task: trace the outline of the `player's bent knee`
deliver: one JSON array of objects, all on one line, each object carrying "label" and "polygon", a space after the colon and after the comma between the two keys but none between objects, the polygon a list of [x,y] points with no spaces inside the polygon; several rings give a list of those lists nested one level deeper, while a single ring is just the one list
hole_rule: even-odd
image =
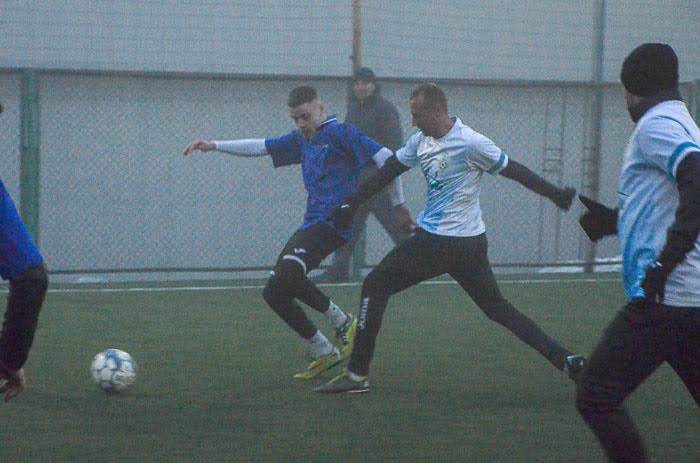
[{"label": "player's bent knee", "polygon": [[301,285],[305,276],[303,267],[299,263],[294,260],[288,259],[282,259],[280,263],[276,266],[267,282],[263,292],[264,299],[269,303],[273,303],[277,301],[281,298],[292,298],[296,291]]}]

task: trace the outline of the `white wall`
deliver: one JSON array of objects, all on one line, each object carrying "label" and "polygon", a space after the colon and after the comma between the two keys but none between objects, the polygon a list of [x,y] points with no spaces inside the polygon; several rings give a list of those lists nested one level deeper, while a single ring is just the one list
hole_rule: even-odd
[{"label": "white wall", "polygon": [[[0,68],[35,68],[253,74],[344,76],[350,72],[352,47],[352,1],[284,0],[208,0],[185,2],[178,0],[34,0],[3,0],[0,21]],[[574,0],[494,0],[486,1],[364,0],[362,16],[362,60],[384,77],[397,77],[590,81],[595,2]],[[607,81],[617,81],[620,62],[633,47],[645,41],[669,42],[681,56],[681,81],[700,79],[700,28],[698,0],[607,0],[604,74]]]}]

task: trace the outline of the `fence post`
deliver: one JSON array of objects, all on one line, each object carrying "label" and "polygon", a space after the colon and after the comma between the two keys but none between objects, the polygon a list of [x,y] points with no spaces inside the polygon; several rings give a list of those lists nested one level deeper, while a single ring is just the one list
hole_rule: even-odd
[{"label": "fence post", "polygon": [[[353,72],[357,71],[362,65],[361,58],[361,37],[362,33],[361,20],[361,10],[362,4],[361,0],[352,0],[353,19],[352,30],[352,66]],[[355,280],[361,280],[362,276],[362,269],[365,265],[366,257],[366,227],[365,226],[361,232],[355,231],[360,234],[356,239],[356,244],[352,254],[350,276]]]},{"label": "fence post", "polygon": [[23,70],[21,77],[21,90],[20,179],[20,214],[32,238],[38,246],[40,234],[39,214],[40,210],[40,156],[39,149],[40,145],[39,110],[39,87],[38,78],[34,70]]},{"label": "fence post", "polygon": [[[596,4],[595,19],[595,32],[592,57],[592,80],[590,88],[589,122],[586,145],[584,149],[583,163],[584,189],[587,195],[597,200],[599,195],[600,160],[601,128],[603,96],[603,59],[605,19],[605,0],[598,0]],[[586,248],[584,260],[584,272],[592,273],[595,259],[595,244],[586,241]]]}]

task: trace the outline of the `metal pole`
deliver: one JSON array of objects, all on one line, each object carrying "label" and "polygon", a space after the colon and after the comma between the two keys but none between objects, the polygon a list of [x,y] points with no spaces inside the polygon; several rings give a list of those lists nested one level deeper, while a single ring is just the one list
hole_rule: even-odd
[{"label": "metal pole", "polygon": [[39,87],[37,75],[34,70],[24,70],[21,76],[21,114],[20,179],[20,215],[32,238],[38,246],[40,233],[39,219],[40,207],[40,157],[39,148],[40,144],[39,117]]},{"label": "metal pole", "polygon": [[[361,19],[361,10],[362,4],[361,0],[352,0],[353,20],[352,28],[353,32],[352,41],[352,67],[353,73],[359,69],[362,65],[361,56],[361,38],[362,34]],[[352,279],[357,280],[362,280],[362,268],[364,267],[366,258],[366,235],[367,237],[366,226],[361,232],[355,231],[360,234],[356,238],[356,244],[352,254],[352,266],[350,271]]]},{"label": "metal pole", "polygon": [[361,24],[361,0],[353,0],[352,3],[353,16],[352,31],[352,66],[353,72],[361,67],[361,31],[362,33]]},{"label": "metal pole", "polygon": [[[591,98],[588,140],[584,155],[584,174],[586,181],[584,188],[587,195],[597,201],[599,194],[599,187],[601,156],[601,128],[603,97],[603,61],[605,18],[605,0],[597,0],[596,4],[595,17],[595,33],[592,58],[591,93]],[[588,273],[592,272],[595,258],[595,244],[587,241],[584,262],[584,271]]]}]

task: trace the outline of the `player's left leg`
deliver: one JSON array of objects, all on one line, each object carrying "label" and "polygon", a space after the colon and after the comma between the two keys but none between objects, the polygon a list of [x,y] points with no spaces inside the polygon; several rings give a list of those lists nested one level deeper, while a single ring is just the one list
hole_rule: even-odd
[{"label": "player's left leg", "polygon": [[666,360],[682,380],[698,406],[700,406],[700,307],[677,307],[674,313],[676,319],[672,326],[669,335],[669,342],[675,347]]},{"label": "player's left leg", "polygon": [[541,329],[536,323],[519,311],[503,297],[498,286],[489,262],[487,252],[487,241],[486,234],[459,239],[459,249],[455,249],[454,254],[462,257],[455,261],[449,273],[469,295],[486,315],[490,319],[505,327],[521,340],[536,350],[554,365],[558,370],[564,370],[566,358],[572,353],[564,348]]}]

